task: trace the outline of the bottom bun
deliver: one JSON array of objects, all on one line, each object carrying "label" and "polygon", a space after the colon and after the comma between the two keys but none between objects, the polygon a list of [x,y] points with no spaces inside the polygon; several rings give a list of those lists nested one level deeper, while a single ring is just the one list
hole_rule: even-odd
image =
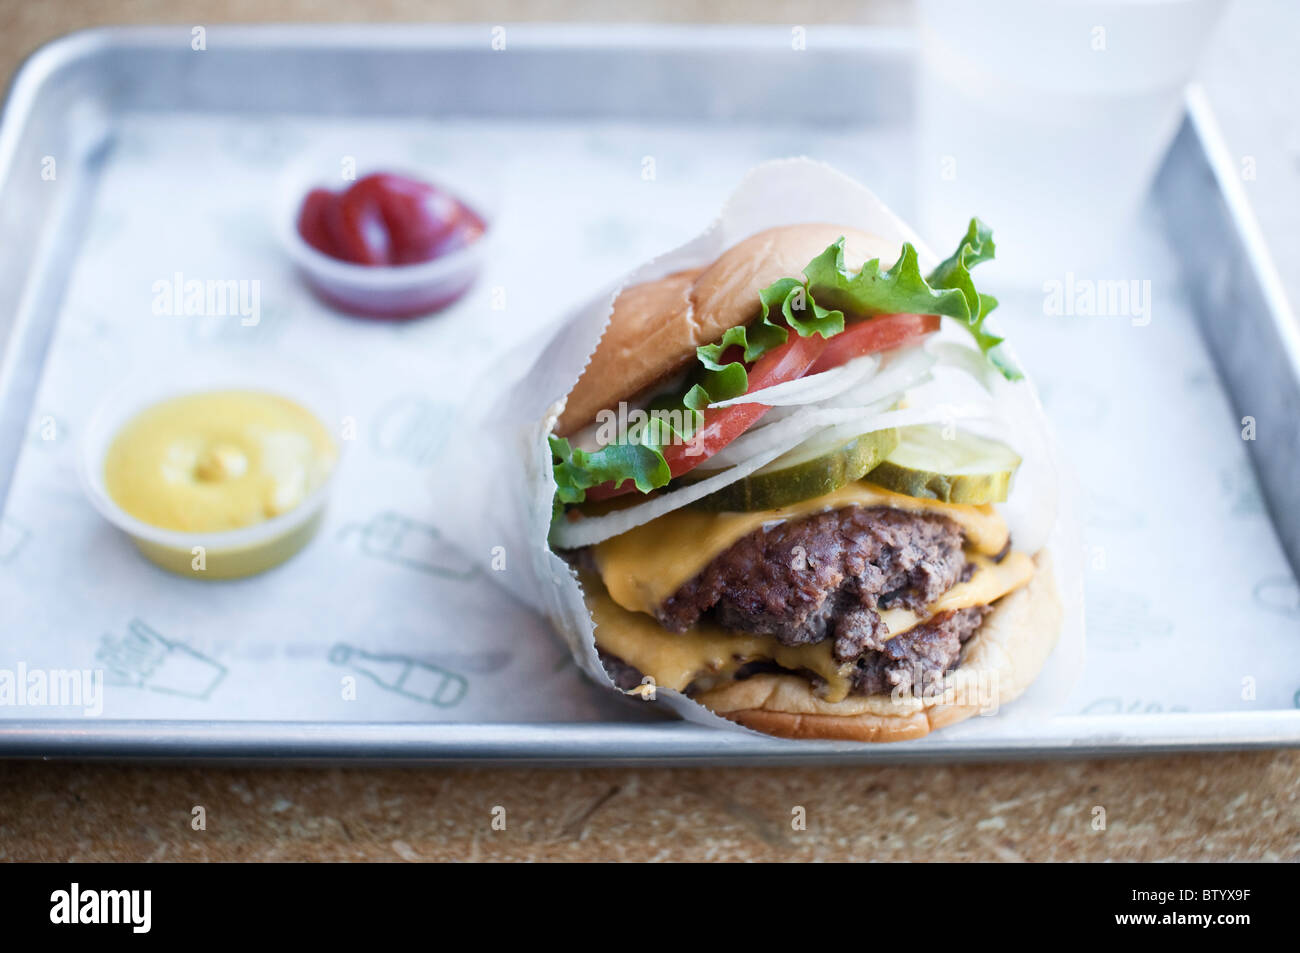
[{"label": "bottom bun", "polygon": [[787,738],[887,742],[915,739],[984,711],[991,712],[1020,695],[1038,675],[1058,640],[1063,614],[1049,555],[1044,550],[1035,557],[1037,571],[1026,586],[1002,598],[965,646],[960,665],[921,697],[881,694],[848,698],[834,703],[819,699],[808,680],[795,675],[761,674],[695,695],[694,700],[720,715],[756,731]]}]

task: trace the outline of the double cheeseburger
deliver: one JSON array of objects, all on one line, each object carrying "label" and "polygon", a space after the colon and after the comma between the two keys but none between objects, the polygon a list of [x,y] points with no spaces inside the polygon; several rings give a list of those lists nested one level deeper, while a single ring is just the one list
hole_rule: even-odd
[{"label": "double cheeseburger", "polygon": [[616,299],[607,329],[559,415],[550,438],[557,487],[550,545],[576,569],[592,617],[599,656],[612,680],[625,691],[677,690],[721,716],[773,736],[880,742],[914,738],[1014,699],[1036,677],[1057,639],[1061,610],[1047,555],[1019,551],[996,504],[1007,499],[1020,458],[1008,443],[967,426],[980,418],[932,401],[937,364],[1007,388],[1021,378],[983,322],[995,300],[975,290],[969,269],[994,255],[991,233],[975,219],[955,254],[923,276],[915,249],[843,226],[815,223],[773,228],[739,242],[710,264],[625,288]]}]

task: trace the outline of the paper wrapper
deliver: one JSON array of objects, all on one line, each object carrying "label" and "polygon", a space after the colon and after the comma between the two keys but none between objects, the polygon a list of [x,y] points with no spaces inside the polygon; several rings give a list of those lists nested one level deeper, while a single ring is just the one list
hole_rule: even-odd
[{"label": "paper wrapper", "polygon": [[[767,162],[751,170],[725,204],[716,220],[697,238],[649,262],[516,349],[498,368],[506,393],[481,414],[463,418],[461,441],[482,450],[438,490],[444,513],[443,531],[467,553],[494,569],[513,594],[547,615],[590,677],[616,691],[598,658],[592,620],[573,569],[550,549],[547,540],[555,486],[551,476],[552,459],[546,438],[607,325],[616,294],[624,287],[711,262],[730,246],[767,227],[810,222],[830,222],[851,226],[901,244],[907,240],[917,247],[923,271],[935,266],[939,258],[869,190],[827,166],[807,159]],[[978,718],[944,731],[994,731],[994,723],[1043,717],[1058,712],[1084,663],[1082,539],[1074,507],[1077,491],[1067,473],[1032,385],[1028,380],[1011,385],[997,382],[998,408],[1024,460],[1009,502],[1003,508],[1018,550],[1049,549],[1065,619],[1057,646],[1039,678],[1023,696],[995,718]],[[655,698],[691,721],[744,731],[678,692],[659,688]]]}]

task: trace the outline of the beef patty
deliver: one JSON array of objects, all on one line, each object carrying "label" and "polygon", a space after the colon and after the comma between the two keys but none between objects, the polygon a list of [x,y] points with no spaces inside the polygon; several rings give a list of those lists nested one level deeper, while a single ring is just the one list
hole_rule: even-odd
[{"label": "beef patty", "polygon": [[655,615],[669,631],[684,632],[705,615],[726,628],[773,636],[786,646],[834,639],[835,658],[843,662],[886,645],[887,632],[876,610],[894,608],[920,610],[952,586],[968,572],[959,526],[944,516],[911,513],[887,507],[848,507],[754,531],[722,553],[662,604]]},{"label": "beef patty", "polygon": [[888,640],[877,650],[868,651],[858,658],[855,669],[850,678],[853,694],[889,694],[896,686],[902,690],[931,688],[933,679],[955,668],[959,659],[962,645],[978,630],[991,607],[979,606],[942,613],[896,637]]},{"label": "beef patty", "polygon": [[[850,693],[854,695],[889,694],[897,687],[902,691],[927,689],[936,684],[933,680],[957,667],[962,646],[979,628],[991,607],[981,606],[942,613],[900,635],[888,640],[879,649],[867,649],[858,657],[850,678]],[[643,677],[640,671],[617,656],[601,651],[600,658],[612,680],[622,689],[630,690],[639,685]],[[780,667],[771,662],[750,662],[736,672],[735,677],[741,679],[763,672],[781,672]],[[687,686],[686,693],[691,695],[697,686]],[[817,677],[811,673],[804,673],[816,681]]]}]

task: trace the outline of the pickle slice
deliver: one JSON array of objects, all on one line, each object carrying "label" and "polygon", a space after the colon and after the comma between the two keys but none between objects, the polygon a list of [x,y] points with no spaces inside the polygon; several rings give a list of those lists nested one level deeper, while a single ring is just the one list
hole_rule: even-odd
[{"label": "pickle slice", "polygon": [[861,478],[880,464],[898,445],[898,431],[892,428],[846,438],[842,430],[838,428],[817,439],[803,444],[747,477],[695,502],[694,507],[711,511],[752,511],[773,509],[826,494]]},{"label": "pickle slice", "polygon": [[942,502],[974,505],[1005,501],[1012,477],[1022,459],[1005,445],[997,441],[966,432],[959,432],[951,439],[946,439],[940,426],[919,425],[900,429],[899,444],[878,467],[871,471],[870,482],[890,490],[917,498],[938,500]]}]

